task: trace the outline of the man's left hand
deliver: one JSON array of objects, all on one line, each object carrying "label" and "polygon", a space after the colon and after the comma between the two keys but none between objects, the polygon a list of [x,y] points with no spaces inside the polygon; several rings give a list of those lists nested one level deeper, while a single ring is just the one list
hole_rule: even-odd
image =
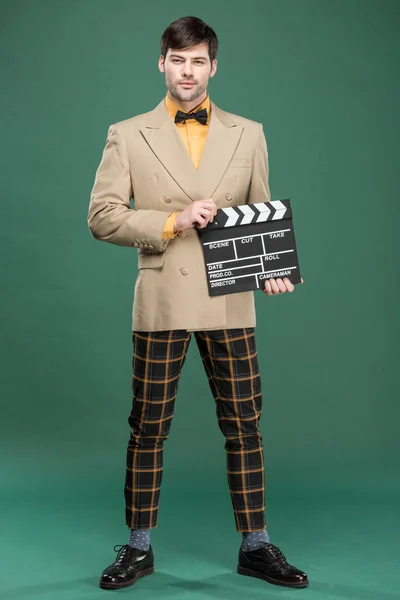
[{"label": "man's left hand", "polygon": [[[282,279],[280,278],[274,279],[272,278],[265,281],[263,292],[267,295],[270,296],[281,294],[287,292],[293,292],[294,286],[287,277]],[[301,283],[304,283],[303,279],[301,277]]]}]

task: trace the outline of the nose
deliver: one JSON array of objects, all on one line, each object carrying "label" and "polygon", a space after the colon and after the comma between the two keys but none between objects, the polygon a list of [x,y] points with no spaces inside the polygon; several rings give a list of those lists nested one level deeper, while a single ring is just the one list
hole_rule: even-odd
[{"label": "nose", "polygon": [[183,65],[182,72],[182,77],[185,78],[191,78],[193,75],[193,71],[192,66],[190,61],[186,61]]}]

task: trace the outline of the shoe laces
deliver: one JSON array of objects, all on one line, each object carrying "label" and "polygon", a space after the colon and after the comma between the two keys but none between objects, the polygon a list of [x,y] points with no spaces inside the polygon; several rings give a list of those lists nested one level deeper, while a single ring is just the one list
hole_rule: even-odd
[{"label": "shoe laces", "polygon": [[272,556],[273,559],[276,566],[287,567],[288,567],[288,564],[285,555],[281,552],[279,548],[272,544],[266,544],[265,548],[270,556]]},{"label": "shoe laces", "polygon": [[115,563],[121,563],[123,560],[130,545],[126,544],[124,545],[115,545],[114,547],[114,551],[117,552]]}]

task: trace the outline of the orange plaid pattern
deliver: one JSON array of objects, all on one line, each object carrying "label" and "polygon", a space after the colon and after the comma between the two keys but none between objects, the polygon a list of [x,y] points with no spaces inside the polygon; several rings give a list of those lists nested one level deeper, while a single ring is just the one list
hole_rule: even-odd
[{"label": "orange plaid pattern", "polygon": [[[225,444],[228,479],[237,531],[259,531],[265,528],[264,462],[262,440],[259,429],[259,421],[262,410],[261,388],[254,328],[194,332],[215,403],[219,427],[226,439]],[[133,332],[133,344],[134,348],[132,380],[133,402],[129,422],[131,429],[127,452],[126,477],[125,483],[126,523],[130,529],[155,528],[158,523],[158,509],[163,467],[163,444],[168,436],[173,416],[178,383],[192,334],[184,330],[155,332]]]}]

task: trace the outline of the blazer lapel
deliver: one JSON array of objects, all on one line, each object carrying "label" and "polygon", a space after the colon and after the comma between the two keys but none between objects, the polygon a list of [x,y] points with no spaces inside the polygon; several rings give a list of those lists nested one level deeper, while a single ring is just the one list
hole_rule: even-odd
[{"label": "blazer lapel", "polygon": [[162,100],[156,108],[148,114],[148,123],[141,128],[141,132],[154,153],[170,175],[188,196],[192,199],[196,199],[196,185],[197,171],[186,149],[178,131],[166,108],[164,99]]},{"label": "blazer lapel", "polygon": [[242,126],[238,125],[225,113],[211,102],[211,116],[208,134],[198,171],[195,167],[180,136],[175,124],[168,113],[163,99],[156,108],[148,114],[147,124],[139,129],[156,156],[170,175],[191,200],[211,198],[227,168],[239,142],[243,130]]},{"label": "blazer lapel", "polygon": [[197,182],[197,188],[202,198],[211,198],[219,184],[226,171],[238,145],[243,131],[243,127],[235,123],[233,119],[226,113],[220,109],[213,103],[211,103],[211,117],[208,134],[197,173],[198,177]]}]

